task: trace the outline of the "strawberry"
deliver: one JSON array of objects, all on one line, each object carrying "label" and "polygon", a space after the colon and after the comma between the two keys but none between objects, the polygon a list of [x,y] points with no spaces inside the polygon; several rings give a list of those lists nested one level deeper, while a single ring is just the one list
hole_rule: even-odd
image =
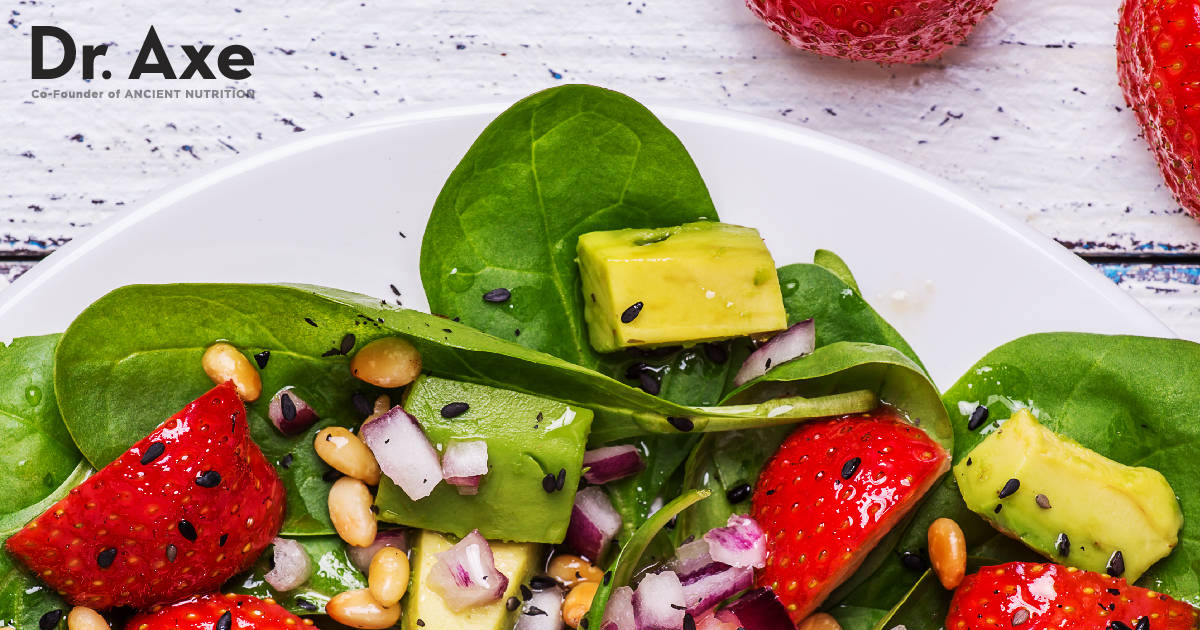
[{"label": "strawberry", "polygon": [[938,57],[948,48],[962,42],[978,22],[992,10],[996,0],[887,0],[877,1],[813,0],[746,0],[749,9],[793,46],[823,55],[884,63],[918,63]]},{"label": "strawberry", "polygon": [[833,590],[856,570],[867,554],[949,468],[949,454],[929,436],[887,409],[870,413],[805,423],[791,433],[761,472],[752,502],[752,515],[767,534],[768,550],[765,568],[757,576],[758,585],[772,587],[797,625],[814,611]]},{"label": "strawberry", "polygon": [[1167,184],[1181,205],[1194,215],[1200,218],[1200,183],[1192,172],[1196,164],[1198,146],[1197,129],[1200,122],[1200,49],[1195,44],[1200,35],[1194,3],[1163,0],[1125,0],[1120,17],[1117,36],[1118,76],[1127,103],[1133,111],[1152,150]]},{"label": "strawberry", "polygon": [[246,595],[222,594],[212,594],[193,598],[168,606],[154,606],[148,611],[132,618],[125,625],[126,629],[141,630],[214,629],[219,630],[293,630],[314,625],[311,620],[300,618],[284,609],[271,599],[265,600]]},{"label": "strawberry", "polygon": [[1183,630],[1197,628],[1197,613],[1191,606],[1150,590],[1129,585],[1124,579],[1052,564],[1010,563],[1003,565],[982,568],[977,574],[967,576],[955,592],[945,626],[946,630],[978,630],[983,628],[1034,630],[1070,628],[1105,630],[1129,630],[1133,628],[1159,630]]},{"label": "strawberry", "polygon": [[7,540],[7,550],[73,604],[104,610],[118,606],[143,607],[217,589],[225,580],[250,567],[274,537],[282,522],[285,498],[283,484],[248,434],[245,410],[232,383],[223,384],[204,394]]}]

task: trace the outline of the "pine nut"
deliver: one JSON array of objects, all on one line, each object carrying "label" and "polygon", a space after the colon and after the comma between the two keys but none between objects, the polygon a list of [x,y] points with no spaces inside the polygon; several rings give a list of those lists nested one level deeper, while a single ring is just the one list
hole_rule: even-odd
[{"label": "pine nut", "polygon": [[817,613],[808,617],[803,621],[799,625],[797,630],[841,630],[841,626],[834,617],[826,613]]},{"label": "pine nut", "polygon": [[603,577],[603,571],[578,556],[567,554],[559,554],[552,559],[548,568],[548,574],[565,587],[570,588],[585,582],[600,582]]},{"label": "pine nut", "polygon": [[91,608],[76,606],[70,611],[67,618],[67,625],[69,630],[110,630],[110,627],[106,620],[97,612]]},{"label": "pine nut", "polygon": [[327,464],[348,476],[362,481],[369,485],[378,485],[381,475],[381,470],[374,455],[361,439],[343,427],[332,426],[319,431],[314,440],[314,447],[319,457]]},{"label": "pine nut", "polygon": [[399,605],[383,606],[375,601],[367,589],[342,592],[335,596],[326,604],[325,611],[334,621],[346,626],[367,630],[379,630],[392,627],[399,621],[401,612]]},{"label": "pine nut", "polygon": [[262,386],[261,379],[257,371],[248,358],[230,344],[225,342],[218,342],[208,347],[202,357],[202,367],[213,383],[219,385],[231,380],[235,386],[239,396],[243,401],[252,402],[258,399],[261,394]]},{"label": "pine nut", "polygon": [[572,628],[578,628],[582,619],[587,615],[599,586],[599,582],[583,582],[571,589],[564,601],[562,609],[563,622]]},{"label": "pine nut", "polygon": [[328,495],[328,504],[330,516],[336,531],[343,540],[351,545],[362,547],[368,546],[374,541],[377,531],[377,521],[371,509],[373,499],[367,487],[362,481],[349,477],[342,477],[335,482]]},{"label": "pine nut", "polygon": [[421,372],[421,356],[415,347],[408,341],[398,337],[385,337],[370,342],[358,351],[352,359],[350,366],[352,374],[361,380],[376,386],[386,388],[393,388],[409,385]]},{"label": "pine nut", "polygon": [[966,547],[964,534],[956,522],[947,518],[939,518],[932,523],[928,530],[928,546],[931,565],[939,580],[946,589],[952,590],[958,587],[965,575],[966,565]]},{"label": "pine nut", "polygon": [[393,547],[385,547],[376,552],[371,562],[368,573],[368,589],[373,598],[382,605],[389,606],[396,605],[406,592],[410,578],[410,566],[408,558],[405,552]]}]

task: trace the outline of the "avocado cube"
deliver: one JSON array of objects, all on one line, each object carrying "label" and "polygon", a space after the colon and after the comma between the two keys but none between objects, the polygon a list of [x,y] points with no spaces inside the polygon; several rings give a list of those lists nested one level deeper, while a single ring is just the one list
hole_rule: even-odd
[{"label": "avocado cube", "polygon": [[1020,410],[988,436],[954,467],[954,475],[967,506],[1001,531],[1016,538],[1052,561],[1095,572],[1112,572],[1110,563],[1118,550],[1123,555],[1123,577],[1132,584],[1155,562],[1168,555],[1177,544],[1183,516],[1174,491],[1161,473],[1148,468],[1127,466],[1105,457],[1041,425],[1028,411]]},{"label": "avocado cube", "polygon": [[689,344],[771,332],[786,328],[787,320],[774,262],[756,229],[714,222],[699,222],[661,229],[630,229],[585,233],[579,238],[577,253],[581,271],[586,320],[592,346],[599,352],[612,352],[626,347]]},{"label": "avocado cube", "polygon": [[429,573],[438,560],[437,554],[451,549],[455,542],[436,532],[420,531],[416,535],[412,553],[412,581],[404,603],[403,626],[405,630],[511,630],[520,609],[508,610],[505,602],[512,597],[519,597],[521,585],[527,583],[542,559],[539,544],[490,542],[496,568],[509,579],[507,590],[500,599],[490,604],[478,606],[457,613],[446,605],[441,595],[426,584]]},{"label": "avocado cube", "polygon": [[[582,460],[593,416],[590,410],[543,398],[487,386],[422,375],[411,385],[404,400],[404,408],[416,418],[438,452],[443,454],[450,443],[480,439],[487,443],[489,472],[481,479],[477,495],[461,495],[451,484],[439,483],[430,496],[414,501],[385,476],[380,483],[376,499],[380,520],[462,536],[477,528],[486,539],[523,542],[558,543],[564,539],[582,469]],[[443,417],[442,409],[451,403],[467,403],[467,411],[449,418]],[[549,493],[544,483],[549,475],[556,483]],[[564,478],[561,487],[556,484],[560,472]]]}]

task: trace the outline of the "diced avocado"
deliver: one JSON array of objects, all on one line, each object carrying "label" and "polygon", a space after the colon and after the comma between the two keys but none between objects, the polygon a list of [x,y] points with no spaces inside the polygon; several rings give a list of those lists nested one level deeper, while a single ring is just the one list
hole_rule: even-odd
[{"label": "diced avocado", "polygon": [[405,630],[511,630],[519,610],[509,611],[505,602],[511,597],[519,597],[521,585],[527,583],[539,564],[542,550],[539,545],[527,543],[490,543],[496,568],[509,578],[507,591],[498,601],[456,613],[447,606],[439,593],[424,583],[437,560],[436,554],[451,549],[455,542],[435,532],[422,531],[417,534],[412,553],[412,579],[404,604],[403,626]]},{"label": "diced avocado", "polygon": [[[477,528],[488,539],[524,542],[559,543],[564,539],[582,469],[582,460],[593,416],[590,410],[508,390],[426,376],[422,376],[410,386],[403,407],[418,420],[434,447],[442,454],[451,442],[477,439],[487,442],[489,472],[481,479],[477,495],[462,495],[450,484],[440,483],[429,496],[415,502],[385,476],[381,482],[376,500],[380,520],[462,536]],[[450,403],[467,403],[467,411],[446,418],[441,411]],[[548,476],[553,484],[549,493],[545,486]]]},{"label": "diced avocado", "polygon": [[1115,553],[1120,551],[1124,566],[1123,577],[1132,582],[1176,546],[1183,516],[1176,495],[1163,475],[1149,468],[1127,466],[1109,459],[1045,428],[1028,411],[1020,410],[988,436],[954,467],[954,473],[966,505],[1006,534],[1016,538],[1053,561],[1095,572],[1120,573],[1120,567],[1111,565]]},{"label": "diced avocado", "polygon": [[699,222],[663,229],[631,229],[585,233],[579,239],[577,248],[590,342],[598,352],[611,352],[625,347],[685,344],[772,332],[786,328],[787,320],[773,259],[756,229],[713,222]]}]

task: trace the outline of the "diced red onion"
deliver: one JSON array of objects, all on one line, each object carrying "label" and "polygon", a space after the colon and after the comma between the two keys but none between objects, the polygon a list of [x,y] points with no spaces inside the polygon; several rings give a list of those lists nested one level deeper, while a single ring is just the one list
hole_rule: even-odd
[{"label": "diced red onion", "polygon": [[645,468],[645,463],[636,446],[632,445],[618,445],[589,450],[584,454],[583,463],[585,470],[583,477],[589,483],[598,485],[603,484],[637,474]]},{"label": "diced red onion", "polygon": [[479,484],[482,478],[488,471],[488,453],[487,444],[483,439],[463,442],[454,442],[447,447],[442,459],[442,473],[443,479],[452,485],[456,486],[460,494],[471,495],[477,494]]},{"label": "diced red onion", "polygon": [[702,537],[708,544],[710,554],[713,560],[735,567],[748,567],[761,568],[765,567],[766,551],[766,536],[762,529],[752,518],[738,514],[730,515],[726,527],[712,529]]},{"label": "diced red onion", "polygon": [[738,386],[765,374],[772,368],[796,358],[812,353],[815,348],[815,324],[811,318],[797,323],[775,336],[751,354],[744,362],[733,380],[734,386]]},{"label": "diced red onion", "polygon": [[429,572],[428,583],[435,592],[439,593],[448,607],[457,612],[499,600],[507,589],[509,578],[497,570],[489,543],[475,529],[451,549],[436,555],[437,560]]},{"label": "diced red onion", "polygon": [[265,574],[265,580],[275,591],[284,592],[293,590],[306,583],[312,573],[312,563],[308,554],[300,543],[295,540],[277,537],[273,541],[273,568]]},{"label": "diced red onion", "polygon": [[386,547],[394,547],[407,552],[408,544],[406,531],[401,529],[378,530],[374,541],[366,547],[347,546],[347,553],[352,564],[362,572],[367,573],[371,562],[377,552]]},{"label": "diced red onion", "polygon": [[716,612],[716,618],[727,623],[733,623],[746,630],[791,630],[795,627],[786,610],[770,588],[758,588],[748,592],[725,608]]},{"label": "diced red onion", "polygon": [[721,602],[753,586],[755,572],[749,567],[733,567],[717,562],[681,580],[683,588],[686,611],[695,617],[713,608]]},{"label": "diced red onion", "polygon": [[416,419],[399,406],[395,406],[384,414],[362,425],[359,434],[375,456],[382,471],[414,501],[427,497],[442,480],[442,471],[437,452],[430,442]]},{"label": "diced red onion", "polygon": [[715,615],[715,611],[711,610],[695,618],[696,626],[696,630],[739,630],[740,626],[736,623],[731,623],[719,620]]},{"label": "diced red onion", "polygon": [[516,623],[515,630],[563,630],[564,625],[562,617],[563,593],[556,585],[533,593],[532,597],[526,602]]},{"label": "diced red onion", "polygon": [[608,496],[601,488],[589,487],[579,491],[576,495],[564,543],[574,551],[594,562],[599,561],[608,545],[622,525],[621,516],[614,508]]},{"label": "diced red onion", "polygon": [[[285,436],[300,435],[320,419],[316,412],[290,388],[283,388],[276,393],[269,402],[268,415],[274,426]],[[282,401],[286,395],[287,402]]]},{"label": "diced red onion", "polygon": [[683,588],[677,575],[671,571],[664,571],[659,573],[645,576],[634,593],[633,600],[634,615],[638,630],[680,630],[683,626],[685,610],[685,604]]},{"label": "diced red onion", "polygon": [[709,544],[703,540],[695,540],[679,547],[676,551],[676,557],[671,561],[670,568],[680,577],[681,581],[685,581],[693,575],[706,569],[715,562],[709,553]]},{"label": "diced red onion", "polygon": [[613,590],[607,603],[604,614],[601,630],[637,630],[633,606],[634,590],[628,586],[622,586]]}]

